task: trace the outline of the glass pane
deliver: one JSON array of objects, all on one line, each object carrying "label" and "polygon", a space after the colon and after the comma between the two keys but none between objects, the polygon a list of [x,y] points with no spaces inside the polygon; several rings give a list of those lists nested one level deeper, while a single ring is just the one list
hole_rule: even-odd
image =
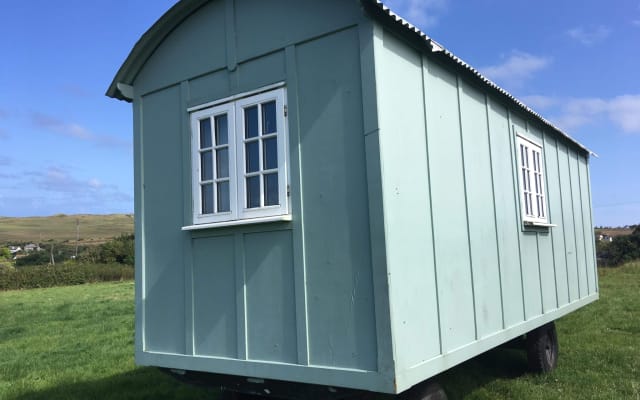
[{"label": "glass pane", "polygon": [[245,123],[245,138],[249,138],[258,136],[258,113],[257,106],[252,106],[244,109]]},{"label": "glass pane", "polygon": [[263,123],[262,135],[266,134],[273,133],[277,131],[276,117],[276,104],[275,100],[267,103],[262,103],[262,125]]},{"label": "glass pane", "polygon": [[201,180],[206,181],[204,180],[209,180],[213,179],[213,172],[212,151],[207,151],[202,153],[201,154]]},{"label": "glass pane", "polygon": [[538,186],[538,193],[542,194],[542,176],[541,174],[537,174],[538,183],[537,188]]},{"label": "glass pane", "polygon": [[216,156],[217,178],[224,178],[229,177],[229,152],[228,148],[224,148],[216,150]]},{"label": "glass pane", "polygon": [[211,129],[211,123],[210,119],[200,120],[200,148],[207,148],[212,146]]},{"label": "glass pane", "polygon": [[201,194],[202,214],[209,214],[213,213],[213,184],[206,184],[202,186]]},{"label": "glass pane", "polygon": [[253,208],[260,207],[260,176],[247,177],[246,182],[247,208]]},{"label": "glass pane", "polygon": [[278,192],[278,176],[276,172],[272,174],[268,174],[264,175],[265,204],[266,205],[279,205]]},{"label": "glass pane", "polygon": [[246,172],[254,172],[259,170],[259,141],[253,141],[245,144],[245,150],[246,164]]},{"label": "glass pane", "polygon": [[263,159],[264,169],[274,169],[278,168],[277,153],[277,138],[273,137],[263,141]]},{"label": "glass pane", "polygon": [[217,146],[221,145],[228,144],[228,119],[226,114],[218,116],[215,117],[216,135],[216,144]]},{"label": "glass pane", "polygon": [[218,212],[226,212],[230,211],[229,183],[228,181],[224,182],[219,182],[217,185],[217,202]]},{"label": "glass pane", "polygon": [[536,197],[537,211],[537,215],[538,217],[542,217],[541,210],[542,210],[541,205],[541,199],[539,195],[537,196]]}]

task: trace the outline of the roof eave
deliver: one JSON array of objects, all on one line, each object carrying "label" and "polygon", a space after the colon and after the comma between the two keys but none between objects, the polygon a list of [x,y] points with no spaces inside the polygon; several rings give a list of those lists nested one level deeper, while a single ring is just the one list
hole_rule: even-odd
[{"label": "roof eave", "polygon": [[150,28],[146,31],[136,43],[113,79],[105,94],[109,97],[130,102],[132,101],[132,94],[125,89],[121,91],[121,88],[126,88],[131,86],[143,66],[154,51],[173,29],[185,19],[209,0],[182,0],[177,3],[170,9]]}]

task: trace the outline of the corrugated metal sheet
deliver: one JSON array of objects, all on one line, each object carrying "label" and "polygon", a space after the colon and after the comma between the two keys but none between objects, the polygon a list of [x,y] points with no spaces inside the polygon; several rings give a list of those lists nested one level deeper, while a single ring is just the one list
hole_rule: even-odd
[{"label": "corrugated metal sheet", "polygon": [[380,0],[361,0],[363,4],[369,4],[379,8],[386,17],[395,24],[405,30],[420,37],[430,48],[432,53],[441,53],[463,69],[469,72],[480,80],[486,85],[492,88],[517,106],[522,110],[531,115],[547,126],[553,129],[590,154],[597,155],[566,133],[536,112],[521,101],[491,80],[484,76],[476,69],[431,38],[425,33],[405,19],[397,14],[388,7]]}]

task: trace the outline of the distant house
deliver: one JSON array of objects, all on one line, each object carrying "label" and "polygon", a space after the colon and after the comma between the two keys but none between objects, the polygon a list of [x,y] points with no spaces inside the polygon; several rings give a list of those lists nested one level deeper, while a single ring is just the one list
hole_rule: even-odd
[{"label": "distant house", "polygon": [[23,250],[22,249],[20,246],[9,246],[9,250],[11,254],[15,254]]},{"label": "distant house", "polygon": [[41,249],[38,244],[31,243],[26,245],[25,246],[24,248],[25,252],[37,251],[40,251]]},{"label": "distant house", "polygon": [[606,241],[611,242],[613,241],[613,237],[609,235],[604,234],[600,234],[598,237],[598,240],[601,241]]}]

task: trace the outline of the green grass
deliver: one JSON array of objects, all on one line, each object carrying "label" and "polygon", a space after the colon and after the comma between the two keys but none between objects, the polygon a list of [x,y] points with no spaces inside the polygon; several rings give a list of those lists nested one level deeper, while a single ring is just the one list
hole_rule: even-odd
[{"label": "green grass", "polygon": [[69,287],[0,292],[0,313],[2,320],[0,327],[0,399],[48,400],[59,399],[211,399],[212,395],[206,391],[185,386],[152,368],[135,368],[133,359],[133,282],[105,283]]},{"label": "green grass", "polygon": [[518,349],[498,348],[466,362],[443,374],[439,379],[452,399],[627,399],[640,400],[640,263],[636,262],[613,269],[599,269],[600,300],[561,319],[556,322],[560,347],[558,368],[550,374],[540,375],[529,374],[526,369],[526,354]]},{"label": "green grass", "polygon": [[[215,393],[183,385],[151,368],[135,367],[133,361],[133,283],[123,282],[58,288],[0,292],[0,399],[42,400],[74,399],[216,399]],[[458,366],[437,377],[452,399],[640,399],[640,262],[618,268],[600,270],[601,300],[565,317],[557,322],[560,344],[559,369],[547,375],[533,375],[526,372],[526,360],[523,350],[497,348]]]},{"label": "green grass", "polygon": [[30,217],[22,218],[0,217],[0,244],[9,244],[31,242],[37,242],[42,243],[52,239],[57,242],[66,241],[76,241],[76,221],[79,221],[80,244],[84,244],[96,242],[102,242],[122,234],[128,234],[133,232],[133,216],[129,214],[89,215],[71,215],[59,214],[54,216],[42,217]]}]

